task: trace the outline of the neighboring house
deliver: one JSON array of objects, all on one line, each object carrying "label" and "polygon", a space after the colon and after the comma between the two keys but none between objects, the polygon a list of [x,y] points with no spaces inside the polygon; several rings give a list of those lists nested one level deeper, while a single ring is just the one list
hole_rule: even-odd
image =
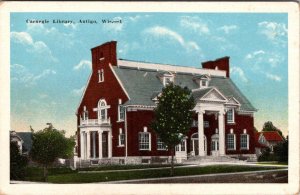
[{"label": "neighboring house", "polygon": [[193,125],[187,135],[175,149],[175,156],[178,163],[190,156],[241,156],[255,158],[255,142],[254,119],[253,115],[256,110],[248,100],[231,80],[229,74],[229,57],[224,57],[216,60],[202,63],[202,68],[197,68],[117,59],[116,48],[116,41],[111,41],[91,49],[92,57],[92,71],[76,112],[77,118],[77,152],[80,163],[94,164],[107,163],[149,163],[157,161],[161,162],[169,159],[170,153],[149,125],[153,119],[154,115],[153,110],[156,106],[158,97],[164,86],[171,82],[184,87],[191,89],[196,102],[194,120]]},{"label": "neighboring house", "polygon": [[258,143],[259,143],[264,146],[270,148],[270,151],[273,152],[274,150],[274,146],[275,146],[279,143],[285,140],[284,139],[278,132],[279,131],[263,131],[259,133],[258,134]]},{"label": "neighboring house", "polygon": [[18,147],[20,154],[23,154],[23,144],[24,142],[20,136],[18,135],[17,134],[15,131],[10,131],[10,142],[15,143]]},{"label": "neighboring house", "polygon": [[32,133],[30,132],[20,132],[10,131],[10,141],[12,142],[16,142],[20,150],[20,153],[27,155],[28,155],[30,150],[31,150],[32,144]]},{"label": "neighboring house", "polygon": [[257,157],[260,157],[258,156],[262,155],[264,149],[268,148],[267,146],[259,142],[259,140],[261,133],[259,132],[255,132],[255,152]]}]

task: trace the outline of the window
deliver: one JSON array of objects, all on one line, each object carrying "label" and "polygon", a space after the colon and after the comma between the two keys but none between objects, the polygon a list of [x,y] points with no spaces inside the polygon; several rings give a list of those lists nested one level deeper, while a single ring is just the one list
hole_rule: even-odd
[{"label": "window", "polygon": [[157,150],[166,150],[166,145],[162,142],[160,137],[157,137]]},{"label": "window", "polygon": [[99,82],[104,82],[104,70],[102,69],[100,70],[98,70],[98,77],[99,81],[97,82],[101,83]]},{"label": "window", "polygon": [[209,128],[209,121],[204,121],[204,126],[205,128]]},{"label": "window", "polygon": [[181,151],[185,151],[185,140],[182,140],[181,143]]},{"label": "window", "polygon": [[205,80],[201,80],[201,85],[202,87],[206,87],[207,85],[207,81]]},{"label": "window", "polygon": [[179,152],[182,151],[182,152],[186,151],[186,146],[185,148],[186,144],[186,140],[184,139],[183,139],[180,144],[176,145],[175,147],[175,151]]},{"label": "window", "polygon": [[227,111],[227,123],[234,123],[234,110],[235,109],[231,108]]},{"label": "window", "polygon": [[227,150],[235,150],[236,149],[235,144],[235,134],[227,134]]},{"label": "window", "polygon": [[107,112],[107,108],[108,110],[109,106],[107,106],[106,101],[103,99],[99,101],[98,106],[98,118],[102,120],[104,120],[108,119]]},{"label": "window", "polygon": [[150,137],[150,133],[146,132],[140,132],[139,135],[139,150],[151,150],[150,146],[151,144]]},{"label": "window", "polygon": [[167,84],[173,83],[173,77],[164,77],[164,86],[169,85]]},{"label": "window", "polygon": [[119,105],[118,108],[118,119],[119,121],[123,121],[125,117],[125,107],[121,105]]},{"label": "window", "polygon": [[84,111],[83,112],[83,120],[88,120],[88,111],[86,110]]},{"label": "window", "polygon": [[249,148],[249,138],[248,134],[241,134],[241,140],[240,141],[241,145],[241,149],[245,149],[248,150]]},{"label": "window", "polygon": [[124,133],[120,133],[119,136],[119,146],[124,146],[125,144],[125,134]]}]

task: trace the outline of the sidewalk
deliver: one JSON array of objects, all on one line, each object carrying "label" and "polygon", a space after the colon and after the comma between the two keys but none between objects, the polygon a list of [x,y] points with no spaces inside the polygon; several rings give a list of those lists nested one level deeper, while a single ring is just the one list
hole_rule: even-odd
[{"label": "sidewalk", "polygon": [[[176,166],[174,167],[175,169],[191,167],[201,167],[213,165],[236,165],[248,166],[252,166],[271,167],[281,167],[286,168],[289,166],[285,165],[267,164],[259,164],[251,162],[208,162],[206,163],[199,164],[197,165],[192,165]],[[136,171],[153,170],[170,169],[170,167],[159,167],[157,168],[152,168],[134,169],[130,169],[116,170],[112,170],[94,171],[80,171],[77,173],[102,173],[121,172]]]},{"label": "sidewalk", "polygon": [[172,177],[156,178],[144,179],[124,180],[120,181],[102,182],[94,182],[97,183],[108,184],[131,183],[286,183],[288,179],[288,169],[278,169],[276,170],[271,170],[251,171],[243,172],[229,173],[207,174],[203,175],[181,176]]}]

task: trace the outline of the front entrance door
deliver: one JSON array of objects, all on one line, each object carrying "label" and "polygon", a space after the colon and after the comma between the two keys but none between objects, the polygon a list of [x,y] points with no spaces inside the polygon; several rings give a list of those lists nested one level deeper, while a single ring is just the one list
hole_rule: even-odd
[{"label": "front entrance door", "polygon": [[107,158],[108,156],[108,133],[106,132],[104,132],[102,136],[102,154],[103,158]]},{"label": "front entrance door", "polygon": [[219,138],[218,134],[214,134],[212,137],[211,146],[211,155],[214,156],[219,156]]},{"label": "front entrance door", "polygon": [[[191,137],[191,155],[194,156],[198,156],[199,154],[199,148],[198,133],[194,133]],[[204,154],[207,155],[207,151],[206,153],[207,150],[206,137],[205,135],[203,139],[204,145]]]}]

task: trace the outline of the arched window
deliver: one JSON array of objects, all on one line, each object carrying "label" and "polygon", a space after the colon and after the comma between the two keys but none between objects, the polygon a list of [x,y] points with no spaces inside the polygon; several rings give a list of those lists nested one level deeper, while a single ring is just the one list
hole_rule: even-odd
[{"label": "arched window", "polygon": [[107,119],[107,107],[108,109],[106,101],[103,99],[99,101],[98,104],[98,118],[101,119]]}]

